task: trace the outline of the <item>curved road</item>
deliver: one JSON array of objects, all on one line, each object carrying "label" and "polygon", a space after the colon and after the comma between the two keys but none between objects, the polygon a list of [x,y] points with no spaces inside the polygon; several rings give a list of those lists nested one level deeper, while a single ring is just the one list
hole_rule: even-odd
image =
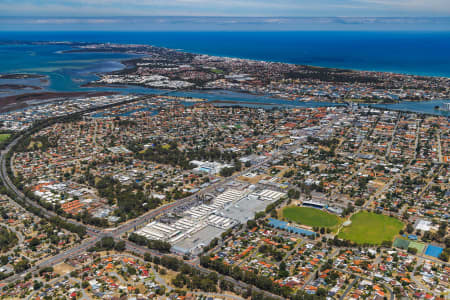
[{"label": "curved road", "polygon": [[[41,267],[51,266],[63,261],[71,257],[79,254],[91,247],[103,237],[110,236],[116,239],[121,239],[122,234],[148,223],[150,220],[163,213],[169,212],[174,209],[187,204],[196,200],[197,195],[207,193],[226,184],[244,174],[259,168],[272,160],[280,154],[289,152],[299,146],[296,144],[282,151],[277,151],[261,162],[229,177],[223,179],[209,186],[198,193],[179,200],[174,203],[168,204],[148,212],[133,220],[114,228],[108,229],[99,229],[92,226],[83,224],[72,219],[63,218],[52,211],[47,210],[34,201],[25,196],[13,183],[8,175],[6,163],[6,156],[21,139],[21,135],[7,145],[6,149],[1,152],[1,168],[0,176],[6,188],[13,192],[16,196],[27,204],[40,209],[45,217],[49,218],[57,216],[72,224],[84,226],[87,233],[90,237],[79,244],[56,255],[40,262],[24,272],[20,274],[16,274],[1,281],[7,283],[15,281],[20,279],[30,272],[35,274]],[[138,246],[126,240],[127,249],[142,254],[149,252],[155,256],[160,254],[153,252],[146,248]],[[234,279],[230,277],[223,277],[228,281],[246,290],[250,285]],[[192,266],[204,273],[214,272],[204,268],[197,264],[191,263]],[[261,292],[276,298],[282,299],[281,297],[261,290],[255,287],[251,287],[256,291]],[[105,107],[99,107],[96,109],[102,109]],[[86,112],[77,112],[80,114]]]},{"label": "curved road", "polygon": [[[2,282],[12,282],[19,279],[28,272],[36,272],[40,268],[53,265],[63,261],[68,258],[81,253],[91,247],[103,237],[110,236],[119,239],[124,233],[134,229],[147,223],[153,218],[163,213],[168,212],[180,206],[196,200],[197,194],[194,194],[178,201],[174,203],[168,204],[146,213],[136,219],[111,229],[98,229],[92,226],[87,226],[71,219],[63,218],[66,221],[76,225],[81,225],[87,228],[87,232],[90,238],[73,247],[45,260],[40,262],[22,274],[16,274],[1,281]],[[17,197],[26,203],[41,210],[44,216],[48,218],[56,216],[60,217],[55,213],[44,208],[34,201],[25,196],[12,182],[7,173],[6,160],[6,155],[19,141],[22,137],[18,137],[9,144],[1,154],[1,169],[0,176],[4,183],[6,188],[13,192]],[[210,191],[225,184],[243,174],[261,166],[263,164],[267,162],[273,158],[269,158],[261,163],[211,185],[200,192],[203,193]]]}]

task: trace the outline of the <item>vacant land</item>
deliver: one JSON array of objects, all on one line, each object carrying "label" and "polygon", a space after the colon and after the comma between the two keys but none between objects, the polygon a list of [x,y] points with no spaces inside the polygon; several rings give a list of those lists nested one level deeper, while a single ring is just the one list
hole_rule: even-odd
[{"label": "vacant land", "polygon": [[283,209],[283,217],[290,221],[309,226],[314,227],[325,227],[330,228],[335,226],[339,224],[340,220],[337,216],[315,208],[305,207],[290,206]]},{"label": "vacant land", "polygon": [[75,269],[75,268],[65,263],[62,263],[54,265],[54,272],[60,275],[61,276],[65,275],[69,273]]},{"label": "vacant land", "polygon": [[385,215],[366,212],[359,212],[351,217],[351,226],[342,228],[338,236],[340,238],[352,241],[358,244],[369,244],[378,245],[385,241],[392,241],[394,238],[404,226],[403,222],[397,219]]}]

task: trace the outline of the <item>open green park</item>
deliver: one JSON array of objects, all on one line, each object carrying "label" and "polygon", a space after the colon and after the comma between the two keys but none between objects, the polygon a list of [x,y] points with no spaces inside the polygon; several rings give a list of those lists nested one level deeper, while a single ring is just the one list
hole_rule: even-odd
[{"label": "open green park", "polygon": [[326,212],[322,210],[308,207],[288,206],[283,209],[282,212],[283,217],[289,221],[313,227],[323,227],[330,228],[337,227],[341,222],[340,218],[333,214]]},{"label": "open green park", "polygon": [[362,211],[355,214],[350,218],[351,224],[347,227],[342,227],[338,235],[339,238],[351,241],[357,244],[366,244],[379,245],[384,241],[392,241],[395,236],[399,234],[399,232],[404,226],[403,222],[395,218],[381,214],[372,213],[370,212]]},{"label": "open green park", "polygon": [[10,137],[10,134],[6,133],[2,133],[4,134],[0,134],[0,142],[2,142],[6,140]]}]

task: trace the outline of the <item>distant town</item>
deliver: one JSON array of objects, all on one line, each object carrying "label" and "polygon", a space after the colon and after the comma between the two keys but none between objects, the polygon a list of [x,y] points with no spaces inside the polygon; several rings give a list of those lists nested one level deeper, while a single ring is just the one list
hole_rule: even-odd
[{"label": "distant town", "polygon": [[98,80],[86,86],[119,85],[134,85],[146,87],[166,89],[182,89],[229,90],[262,95],[297,101],[313,101],[379,103],[393,103],[404,100],[412,101],[446,99],[450,99],[450,79],[445,77],[430,77],[382,72],[360,71],[318,67],[226,57],[222,57],[189,53],[165,48],[143,45],[103,44],[91,44],[87,45],[77,45],[71,52],[119,52],[143,55],[142,57],[125,61],[127,68],[119,71],[104,75]]}]

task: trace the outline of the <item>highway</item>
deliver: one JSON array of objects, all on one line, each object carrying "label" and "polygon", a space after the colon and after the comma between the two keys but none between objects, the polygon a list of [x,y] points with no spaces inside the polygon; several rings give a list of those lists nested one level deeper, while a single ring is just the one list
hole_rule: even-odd
[{"label": "highway", "polygon": [[[260,162],[227,178],[223,178],[203,189],[197,193],[147,212],[136,218],[113,228],[98,228],[94,226],[84,224],[73,219],[64,218],[58,215],[54,212],[46,209],[33,200],[29,198],[20,190],[15,186],[8,174],[8,167],[12,169],[12,166],[7,166],[7,156],[20,141],[24,136],[19,136],[12,141],[1,153],[0,159],[1,163],[0,177],[4,183],[5,187],[9,190],[19,199],[29,205],[40,209],[44,217],[49,218],[57,216],[67,222],[76,225],[85,227],[88,236],[78,244],[55,255],[47,258],[38,262],[28,270],[20,274],[15,274],[1,281],[4,283],[9,283],[22,279],[28,272],[35,273],[41,268],[54,265],[64,261],[69,258],[83,253],[92,247],[104,237],[112,237],[117,241],[122,239],[124,234],[146,225],[153,219],[163,214],[168,213],[197,201],[199,195],[205,195],[225,186],[239,177],[245,174],[258,169],[274,160],[298,147],[298,143],[292,145],[286,149],[280,151],[276,151]],[[142,255],[149,253],[153,256],[162,256],[159,252],[150,250],[146,247],[137,245],[124,238],[127,251]],[[224,276],[225,280],[244,290],[251,288],[255,291],[260,292],[275,298],[284,299],[281,297],[264,291],[228,276]],[[363,205],[361,209],[365,209],[376,199],[383,193],[400,177],[402,173],[393,176],[388,183],[381,188]],[[206,269],[199,265],[199,259],[188,261],[185,262],[205,275],[215,271]],[[348,287],[342,297],[346,296],[354,285],[359,279],[365,277],[358,275],[352,274],[357,276]],[[392,135],[387,155],[388,158],[397,127],[398,119]],[[393,293],[389,286],[385,285],[390,294],[391,299],[393,299]],[[94,143],[96,140],[96,129],[94,132]],[[355,172],[350,179],[350,180],[359,173]],[[364,170],[365,166],[364,164],[359,171]],[[417,146],[417,132],[416,134],[416,148]],[[339,270],[350,274],[348,271]],[[102,106],[97,109],[103,109]]]},{"label": "highway", "polygon": [[91,235],[95,233],[95,229],[93,226],[85,225],[75,220],[64,218],[59,216],[55,213],[46,209],[38,204],[38,203],[30,199],[23,194],[13,183],[9,177],[7,170],[6,161],[6,157],[7,153],[11,151],[14,146],[23,138],[19,136],[8,145],[5,150],[2,151],[0,161],[1,159],[1,169],[0,176],[6,188],[13,192],[17,197],[29,205],[40,209],[45,217],[49,218],[57,216],[72,224],[79,225],[83,225],[86,229],[87,233]]},{"label": "highway", "polygon": [[[1,165],[0,176],[6,188],[12,192],[18,200],[19,199],[29,205],[40,209],[44,217],[49,218],[57,216],[67,222],[76,225],[86,227],[87,237],[78,244],[55,255],[47,258],[38,262],[29,269],[20,274],[15,274],[1,281],[0,282],[8,283],[20,280],[29,272],[34,273],[38,272],[41,268],[54,265],[64,261],[67,259],[83,253],[92,247],[104,237],[111,237],[117,240],[125,240],[126,250],[141,255],[149,253],[153,256],[162,256],[159,252],[150,250],[146,247],[137,245],[127,240],[122,238],[124,234],[146,225],[152,220],[163,214],[168,213],[197,201],[199,195],[205,195],[225,186],[239,177],[245,174],[258,169],[274,160],[298,147],[298,143],[292,145],[286,149],[280,151],[276,151],[260,162],[227,178],[223,178],[203,189],[197,193],[147,212],[136,218],[113,228],[98,228],[94,226],[84,224],[75,220],[62,217],[52,211],[48,210],[41,206],[35,201],[29,198],[20,190],[15,186],[8,174],[8,167],[12,169],[12,166],[7,166],[7,156],[20,141],[24,136],[19,136],[7,145],[6,149],[2,151],[0,157]],[[255,291],[260,292],[275,298],[284,299],[281,297],[264,291],[228,276],[224,276],[225,280],[244,290],[251,288]],[[399,173],[391,178],[390,181],[381,188],[363,205],[361,209],[366,209],[376,199],[383,193],[403,174]],[[192,267],[205,274],[215,271],[206,269],[199,265],[199,259],[188,261],[184,261]],[[365,277],[358,275],[352,274],[357,276],[348,287],[342,297],[346,296],[354,285],[359,279]],[[389,150],[386,156],[389,157],[390,150],[397,126],[398,120],[396,126],[392,134]],[[389,286],[385,285],[390,294],[391,299],[393,299],[393,293]],[[357,175],[360,172],[355,172],[350,179]],[[364,170],[365,166],[364,164],[359,171]],[[94,143],[96,139],[96,131],[95,129]],[[339,270],[342,272],[351,273],[347,271]],[[417,146],[417,133],[416,135],[416,148]],[[102,106],[97,109],[103,109]]]},{"label": "highway", "polygon": [[[144,214],[133,220],[129,221],[114,228],[99,228],[81,223],[73,219],[64,218],[58,215],[54,212],[48,210],[41,206],[35,201],[25,196],[14,184],[8,174],[7,161],[6,156],[23,137],[23,135],[16,138],[8,144],[5,150],[1,152],[1,168],[0,176],[6,188],[12,192],[19,199],[27,204],[40,209],[44,217],[49,218],[57,216],[69,223],[84,226],[86,230],[88,237],[75,246],[49,258],[40,261],[23,273],[13,275],[1,281],[7,283],[22,279],[28,272],[35,273],[41,268],[54,265],[64,261],[69,258],[83,253],[93,246],[104,237],[108,236],[112,237],[116,240],[120,240],[125,233],[132,231],[145,225],[158,216],[172,211],[180,207],[185,206],[197,200],[197,197],[211,192],[226,185],[246,173],[251,172],[263,166],[278,157],[293,150],[298,147],[298,143],[292,145],[286,149],[274,151],[271,156],[269,156],[260,162],[246,169],[211,184],[197,193],[176,201],[176,202],[167,204]],[[142,255],[148,252],[154,256],[161,256],[161,254],[144,247],[135,244],[125,239],[126,250]],[[275,298],[282,299],[282,297],[264,291],[240,281],[224,276],[225,279],[241,289],[246,289],[251,288],[255,291],[260,292]],[[215,272],[201,267],[197,259],[187,262],[193,267],[203,273]],[[103,107],[97,108],[102,109]]]},{"label": "highway", "polygon": [[[294,145],[283,151],[277,151],[259,163],[252,166],[229,177],[220,180],[214,183],[197,193],[158,208],[148,212],[135,219],[125,223],[117,227],[104,229],[84,224],[75,220],[61,217],[54,212],[46,209],[33,200],[28,198],[14,184],[11,180],[8,174],[7,161],[6,156],[23,137],[23,135],[13,140],[1,153],[1,169],[0,176],[6,188],[15,194],[16,197],[27,204],[40,209],[44,217],[49,218],[57,216],[62,219],[72,224],[84,226],[89,237],[84,240],[80,243],[56,255],[40,261],[24,272],[20,274],[15,274],[1,281],[0,282],[9,283],[21,279],[27,272],[35,273],[41,268],[54,265],[64,261],[69,258],[80,254],[92,247],[103,237],[110,236],[117,240],[121,239],[122,235],[146,224],[152,219],[164,213],[168,213],[175,209],[188,204],[196,200],[198,196],[212,191],[225,185],[246,173],[253,171],[268,163],[276,157],[292,150],[299,145]],[[127,249],[142,254],[149,252],[153,255],[159,255],[157,252],[151,251],[147,248],[138,246],[126,240]],[[249,287],[247,284],[237,281],[230,277],[226,279],[237,286],[245,289]],[[196,268],[204,272],[212,272],[203,268],[196,264],[191,264]],[[262,292],[264,291],[251,287],[255,290]],[[273,297],[279,297],[275,295],[269,294]],[[102,109],[102,106],[97,109]]]}]

